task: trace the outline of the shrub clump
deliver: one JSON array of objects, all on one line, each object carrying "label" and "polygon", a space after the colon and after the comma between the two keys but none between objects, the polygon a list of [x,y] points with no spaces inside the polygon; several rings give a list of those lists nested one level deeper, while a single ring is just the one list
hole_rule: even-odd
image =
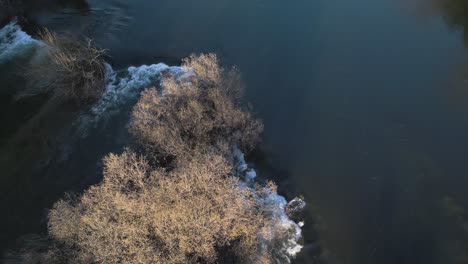
[{"label": "shrub clump", "polygon": [[110,155],[105,158],[104,180],[98,185],[91,187],[78,199],[65,199],[56,203],[49,214],[49,236],[56,241],[54,246],[39,254],[34,254],[28,251],[20,255],[22,262],[31,263],[27,260],[47,260],[47,263],[58,263],[64,259],[71,263],[218,263],[221,254],[232,254],[242,263],[253,263],[261,260],[265,262],[266,256],[257,255],[258,235],[262,227],[268,224],[250,188],[242,188],[238,178],[232,175],[232,169],[223,157],[215,154],[200,154],[190,162],[171,171],[151,168],[145,159],[129,151],[119,155]]},{"label": "shrub clump", "polygon": [[[220,68],[215,55],[190,56],[183,65],[194,74],[184,79],[167,79],[162,94],[153,88],[144,91],[139,102],[135,106],[129,128],[144,149],[142,156],[128,150],[119,155],[110,154],[104,160],[103,181],[99,184],[91,187],[79,197],[71,197],[58,201],[49,212],[48,236],[41,245],[28,247],[11,258],[19,263],[159,263],[164,264],[201,263],[246,263],[265,264],[284,261],[275,256],[284,252],[283,242],[288,241],[296,230],[277,213],[282,204],[275,202],[276,186],[272,183],[262,186],[244,184],[236,174],[237,168],[231,153],[236,146],[246,151],[254,147],[262,130],[262,123],[240,106],[238,99],[240,78],[235,70],[225,71]],[[155,156],[157,161],[164,157],[173,157],[176,162],[169,164],[153,163]]]},{"label": "shrub clump", "polygon": [[48,46],[47,52],[47,61],[43,64],[28,70],[26,74],[29,79],[46,87],[48,91],[52,92],[54,96],[63,99],[70,99],[80,103],[93,101],[99,98],[105,89],[105,51],[96,47],[92,40],[80,40],[63,35],[59,35],[46,29],[39,34],[39,39]]},{"label": "shrub clump", "polygon": [[251,150],[259,140],[259,136],[263,129],[262,122],[252,117],[250,113],[240,105],[239,100],[241,93],[239,75],[235,69],[228,71],[221,69],[214,54],[193,56],[184,60],[183,66],[194,75],[181,81],[170,77],[164,81],[162,95],[154,88],[145,90],[133,111],[130,126],[130,130],[140,143],[153,155],[160,157],[173,157],[179,159],[189,157],[194,150],[213,148],[226,149],[225,154],[231,153],[233,147],[238,147],[245,151]]}]

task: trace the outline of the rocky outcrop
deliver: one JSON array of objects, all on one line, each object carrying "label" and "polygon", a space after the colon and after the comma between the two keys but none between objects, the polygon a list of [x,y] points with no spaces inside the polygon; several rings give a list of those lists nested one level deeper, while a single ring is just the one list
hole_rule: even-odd
[{"label": "rocky outcrop", "polygon": [[306,207],[307,204],[300,198],[296,197],[287,204],[285,209],[286,211],[287,216],[291,219],[296,222],[300,222],[303,221]]}]

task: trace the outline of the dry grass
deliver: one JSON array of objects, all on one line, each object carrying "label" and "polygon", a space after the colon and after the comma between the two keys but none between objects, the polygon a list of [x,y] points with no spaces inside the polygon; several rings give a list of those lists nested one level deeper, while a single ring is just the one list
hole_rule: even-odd
[{"label": "dry grass", "polygon": [[81,103],[92,101],[98,99],[105,89],[105,63],[104,59],[105,51],[96,47],[94,43],[88,39],[84,41],[75,39],[67,36],[57,34],[46,29],[39,34],[39,39],[49,47],[47,61],[37,67],[27,70],[26,77],[34,82],[43,84],[56,97],[63,99],[71,99]]},{"label": "dry grass", "polygon": [[220,68],[215,55],[192,56],[185,60],[183,66],[193,70],[196,75],[189,80],[190,83],[169,79],[164,82],[164,91],[162,97],[153,87],[144,91],[132,114],[130,129],[132,133],[149,152],[159,157],[174,157],[180,160],[191,156],[193,152],[202,149],[209,149],[226,150],[225,154],[231,153],[233,147],[239,147],[245,151],[252,149],[257,143],[263,128],[262,122],[252,117],[250,113],[238,104],[238,100],[241,94],[240,89],[240,78],[236,71],[225,71]]}]

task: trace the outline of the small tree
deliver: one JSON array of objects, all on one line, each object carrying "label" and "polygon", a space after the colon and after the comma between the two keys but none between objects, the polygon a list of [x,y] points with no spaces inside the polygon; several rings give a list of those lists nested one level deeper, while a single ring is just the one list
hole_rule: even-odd
[{"label": "small tree", "polygon": [[65,259],[70,263],[217,263],[223,254],[233,256],[241,263],[250,262],[266,263],[267,256],[259,255],[257,248],[262,227],[268,224],[251,189],[241,187],[239,179],[231,174],[232,169],[223,157],[215,154],[205,153],[196,155],[193,160],[169,172],[159,169],[151,169],[146,160],[129,151],[119,155],[111,154],[105,158],[104,180],[100,184],[92,187],[77,199],[69,198],[57,202],[49,214],[49,235],[54,240],[54,244],[39,254],[28,249],[18,256],[26,263],[41,262],[45,260],[49,263],[59,263]]},{"label": "small tree", "polygon": [[163,85],[164,91],[161,95],[154,87],[144,91],[132,114],[132,119],[130,125],[130,130],[140,143],[153,154],[160,157],[174,157],[180,160],[191,156],[194,150],[213,148],[225,150],[225,154],[229,155],[234,147],[239,147],[245,151],[252,149],[258,141],[263,128],[262,122],[256,119],[238,103],[240,95],[240,78],[236,70],[226,71],[220,68],[215,54],[188,57],[182,65],[189,71],[193,71],[194,75],[186,80],[176,80],[172,78],[167,79]]}]

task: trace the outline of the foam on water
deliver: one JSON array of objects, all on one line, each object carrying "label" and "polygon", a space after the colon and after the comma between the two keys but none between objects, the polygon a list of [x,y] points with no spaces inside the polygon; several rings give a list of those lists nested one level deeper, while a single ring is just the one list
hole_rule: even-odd
[{"label": "foam on water", "polygon": [[106,64],[106,75],[107,85],[106,90],[101,99],[91,110],[91,111],[97,118],[112,108],[114,108],[126,102],[127,100],[136,96],[145,88],[157,85],[161,79],[161,74],[164,72],[169,72],[174,75],[182,74],[182,67],[171,67],[162,63],[150,65],[144,65],[137,67],[128,67],[126,77],[121,78],[117,78],[117,74],[110,65]]},{"label": "foam on water", "polygon": [[[90,112],[86,115],[88,119],[79,121],[86,125],[97,124],[103,118],[111,115],[121,107],[136,99],[142,90],[148,87],[155,86],[160,86],[163,79],[162,73],[167,73],[179,80],[182,80],[193,75],[193,72],[187,68],[171,66],[161,63],[150,65],[144,65],[137,67],[129,67],[126,71],[120,72],[115,72],[110,65],[106,65],[106,72],[107,88],[102,98],[96,105],[92,107]],[[299,243],[302,232],[301,227],[304,223],[297,223],[289,218],[286,209],[288,202],[284,197],[275,192],[266,196],[258,195],[258,199],[264,210],[268,215],[273,225],[263,228],[261,236],[263,252],[275,252],[274,257],[277,263],[290,263],[292,258],[303,248]],[[250,188],[254,184],[257,175],[255,170],[246,163],[244,154],[239,149],[235,149],[234,154],[236,165],[236,174],[245,181],[241,185],[246,188]],[[124,77],[118,77],[123,74]]]},{"label": "foam on water", "polygon": [[[262,208],[268,215],[273,225],[267,226],[262,230],[261,239],[263,241],[261,250],[264,252],[273,252],[276,263],[290,263],[292,258],[293,258],[301,251],[302,247],[299,243],[302,235],[301,227],[304,225],[304,222],[297,223],[289,218],[286,209],[288,203],[285,197],[282,196],[275,192],[273,192],[266,196],[262,195],[258,195],[257,198],[262,206]],[[246,163],[244,154],[238,149],[234,149],[234,156],[237,167],[236,171],[239,176],[244,179],[243,186],[247,188],[254,183],[256,176],[256,171]],[[295,198],[293,201],[301,200],[299,198]]]},{"label": "foam on water", "polygon": [[29,35],[26,32],[22,31],[20,26],[14,21],[8,24],[4,27],[0,29],[0,64],[8,61],[19,55],[23,54],[27,52],[36,47],[41,43],[34,39]]},{"label": "foam on water", "polygon": [[[105,64],[106,89],[101,99],[76,121],[80,130],[85,136],[89,127],[97,124],[104,118],[120,112],[121,108],[132,103],[138,96],[143,89],[154,86],[161,86],[163,74],[167,73],[180,81],[194,74],[190,69],[176,66],[169,66],[163,63],[133,67],[120,71],[114,71],[110,65]],[[288,217],[287,209],[288,203],[284,197],[274,192],[267,195],[258,194],[257,198],[273,224],[264,228],[261,235],[263,252],[274,252],[274,257],[278,263],[290,263],[291,259],[303,248],[299,243],[301,237],[303,222],[296,223]],[[41,42],[34,39],[22,30],[14,21],[0,29],[0,63],[5,62],[38,46]],[[257,176],[256,171],[246,163],[244,154],[237,148],[234,152],[236,163],[236,173],[245,181],[241,184],[247,189],[252,187]]]},{"label": "foam on water", "polygon": [[237,148],[235,149],[234,150],[234,157],[237,164],[236,172],[238,176],[239,176],[244,179],[247,183],[249,183],[253,182],[257,175],[255,170],[254,169],[249,167],[245,160],[245,155]]},{"label": "foam on water", "polygon": [[[186,68],[173,66],[172,67],[162,63],[150,65],[144,65],[137,67],[129,67],[126,71],[120,72],[115,72],[110,65],[106,65],[106,72],[107,88],[102,98],[91,110],[86,117],[91,118],[82,123],[87,125],[98,123],[101,118],[111,115],[125,104],[129,104],[132,99],[135,100],[143,89],[153,86],[160,86],[163,79],[162,74],[167,73],[179,80],[182,80],[194,74],[191,70]],[[277,263],[290,263],[292,257],[293,257],[303,248],[299,243],[302,233],[301,229],[302,223],[297,223],[289,218],[286,209],[288,202],[284,197],[275,192],[266,196],[258,195],[258,199],[264,210],[268,214],[273,225],[266,227],[262,231],[261,238],[263,242],[262,247],[263,252],[275,252],[275,258]],[[254,184],[257,175],[255,170],[246,163],[244,155],[239,149],[235,149],[234,154],[236,165],[236,174],[244,180],[242,184],[245,188],[249,188]],[[119,77],[122,73],[124,77]]]},{"label": "foam on water", "polygon": [[157,63],[159,64],[148,65],[144,65],[136,67],[132,66],[126,70],[115,72],[109,64],[105,64],[106,89],[100,100],[91,108],[89,112],[81,116],[82,117],[78,121],[82,132],[86,132],[88,127],[96,125],[102,119],[110,116],[118,112],[122,106],[126,105],[130,101],[136,99],[142,90],[149,87],[161,85],[161,75],[164,73],[168,73],[177,78],[182,78],[186,72],[182,67],[174,66],[169,66],[163,63]]}]

